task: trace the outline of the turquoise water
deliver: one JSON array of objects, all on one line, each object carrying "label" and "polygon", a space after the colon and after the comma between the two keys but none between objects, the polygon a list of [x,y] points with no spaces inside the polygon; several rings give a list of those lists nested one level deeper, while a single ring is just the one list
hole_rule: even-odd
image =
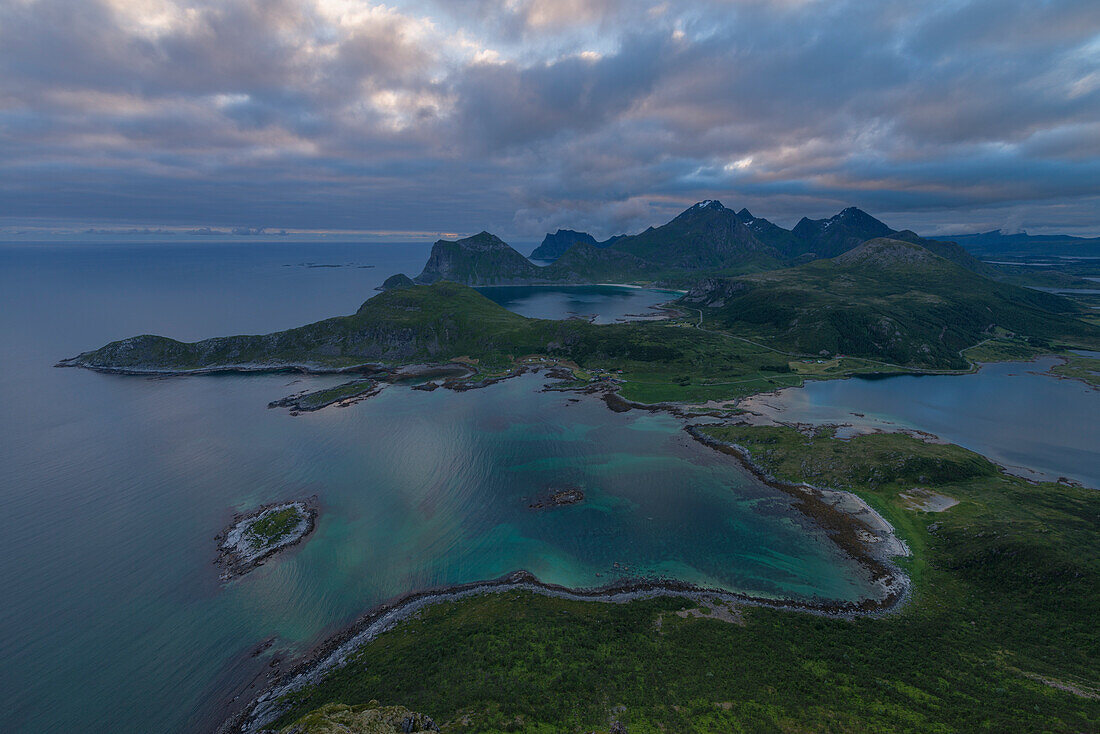
[{"label": "turquoise water", "polygon": [[989,364],[975,374],[955,376],[901,376],[808,383],[805,387],[780,391],[778,395],[754,397],[747,407],[788,421],[812,423],[845,423],[890,429],[900,427],[926,431],[978,452],[1027,477],[1050,480],[1067,477],[1100,489],[1100,392],[1078,381],[1054,378],[1045,373],[1056,360],[1047,358],[1033,362]]},{"label": "turquoise water", "polygon": [[664,317],[659,311],[654,311],[653,307],[679,297],[679,292],[655,289],[646,289],[607,285],[586,285],[582,286],[498,286],[479,288],[480,292],[492,300],[510,310],[532,318],[562,319],[572,317],[591,318],[594,323],[610,323],[618,321],[646,320]]},{"label": "turquoise water", "polygon": [[[393,386],[360,405],[294,417],[265,404],[288,393],[337,381],[284,375],[146,379],[51,367],[56,360],[131,334],[154,332],[188,340],[216,334],[263,332],[353,310],[391,272],[415,272],[427,255],[427,245],[272,244],[0,247],[0,337],[5,345],[0,418],[3,518],[0,530],[0,581],[6,593],[0,612],[0,732],[179,732],[209,729],[218,719],[218,703],[239,691],[268,661],[248,653],[272,635],[279,653],[300,653],[379,601],[415,589],[489,578],[523,567],[548,582],[593,587],[624,577],[660,575],[762,595],[854,599],[869,592],[852,563],[790,509],[790,499],[747,476],[732,461],[691,441],[671,417],[637,412],[617,415],[595,400],[539,391],[541,378],[529,376],[461,394]],[[317,494],[322,512],[310,540],[228,586],[217,583],[214,537],[237,512],[272,500]],[[526,505],[539,494],[562,484],[582,485],[588,498],[577,506],[533,513]]]}]

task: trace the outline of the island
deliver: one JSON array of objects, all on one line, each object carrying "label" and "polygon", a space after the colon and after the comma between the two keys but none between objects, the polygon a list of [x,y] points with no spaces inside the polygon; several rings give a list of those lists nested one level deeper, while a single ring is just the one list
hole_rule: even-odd
[{"label": "island", "polygon": [[540,510],[558,507],[573,505],[583,502],[585,498],[585,492],[579,487],[567,487],[565,488],[553,490],[539,497],[528,505],[529,509]]},{"label": "island", "polygon": [[245,515],[236,516],[231,525],[215,538],[219,543],[216,564],[222,569],[221,580],[227,581],[243,575],[256,568],[273,555],[301,542],[314,530],[316,515],[316,497],[306,500],[269,504]]}]

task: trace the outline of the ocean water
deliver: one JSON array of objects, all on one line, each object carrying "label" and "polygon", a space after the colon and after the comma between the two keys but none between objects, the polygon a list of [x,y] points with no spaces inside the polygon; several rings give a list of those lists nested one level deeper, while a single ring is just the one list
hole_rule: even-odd
[{"label": "ocean water", "polygon": [[[465,393],[415,391],[398,385],[359,405],[295,417],[266,403],[303,388],[334,384],[339,378],[278,375],[146,379],[52,367],[57,360],[131,334],[160,333],[187,341],[217,334],[267,332],[354,310],[388,274],[418,271],[428,252],[427,244],[278,244],[0,245],[0,323],[4,376],[0,383],[0,586],[0,732],[177,732],[209,730],[218,720],[221,704],[261,672],[270,654],[297,655],[381,601],[414,589],[491,578],[523,567],[547,582],[593,587],[624,577],[660,575],[767,596],[855,599],[869,593],[868,584],[824,536],[793,512],[788,498],[747,476],[734,462],[691,441],[675,418],[640,412],[615,414],[593,399],[543,391],[536,375]],[[229,585],[217,582],[215,536],[237,512],[276,500],[316,494],[322,509],[316,530],[306,542]],[[534,513],[527,505],[539,495],[564,484],[584,486],[588,498],[578,505]],[[254,659],[248,653],[274,636],[271,651]],[[622,306],[611,293],[602,295],[607,314]]]}]

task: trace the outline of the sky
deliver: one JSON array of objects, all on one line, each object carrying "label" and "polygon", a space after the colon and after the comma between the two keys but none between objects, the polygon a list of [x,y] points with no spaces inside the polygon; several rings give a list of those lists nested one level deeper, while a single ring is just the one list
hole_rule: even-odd
[{"label": "sky", "polygon": [[699,0],[675,2],[596,0],[415,0],[384,4],[341,0],[5,0],[0,3],[0,233],[130,227],[348,231],[397,240],[491,230],[507,239],[532,241],[560,227],[588,230],[599,238],[662,223],[697,200],[716,198],[787,226],[857,205],[894,226],[930,235],[990,230],[1100,234],[1100,3],[1095,0],[867,0]]}]

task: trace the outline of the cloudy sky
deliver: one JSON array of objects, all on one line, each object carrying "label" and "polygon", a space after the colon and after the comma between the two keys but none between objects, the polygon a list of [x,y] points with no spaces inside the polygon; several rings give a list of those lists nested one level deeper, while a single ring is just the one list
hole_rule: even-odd
[{"label": "cloudy sky", "polygon": [[393,238],[489,230],[515,240],[532,240],[557,227],[584,228],[601,237],[660,223],[696,200],[714,197],[790,227],[801,216],[823,217],[857,204],[891,224],[931,234],[999,228],[1100,234],[1100,3],[1095,0],[867,0],[701,0],[690,2],[603,0],[421,0],[383,4],[351,0],[5,0],[0,3],[0,229],[85,227],[255,227],[365,231]]}]

